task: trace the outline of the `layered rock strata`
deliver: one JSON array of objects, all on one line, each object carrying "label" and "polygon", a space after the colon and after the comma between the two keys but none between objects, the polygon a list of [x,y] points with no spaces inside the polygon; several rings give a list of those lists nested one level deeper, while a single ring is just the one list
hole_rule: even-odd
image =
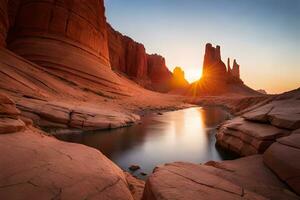
[{"label": "layered rock strata", "polygon": [[265,105],[253,108],[248,108],[241,117],[237,117],[223,124],[216,136],[217,140],[217,144],[225,148],[233,151],[243,156],[251,155],[264,152],[267,148],[279,138],[285,136],[289,135],[295,130],[300,128],[300,102],[299,98],[300,94],[300,89],[278,96],[270,102],[265,104]]},{"label": "layered rock strata", "polygon": [[75,1],[54,1],[32,0],[27,1],[21,0],[15,19],[15,23],[11,29],[8,46],[8,48],[25,58],[44,67],[52,73],[61,76],[61,72],[67,72],[71,74],[76,74],[76,76],[92,79],[92,77],[96,77],[101,78],[101,73],[98,68],[110,67],[108,47],[108,41],[106,27],[106,19],[104,15],[104,5],[103,0],[96,0],[92,1],[86,0],[82,0],[80,3]]},{"label": "layered rock strata", "polygon": [[161,92],[167,92],[171,90],[172,84],[171,80],[172,81],[174,74],[172,74],[169,70],[166,65],[165,58],[161,56],[156,54],[151,54],[153,55],[147,55],[148,71],[148,76],[151,81],[151,86],[153,89],[153,90]]},{"label": "layered rock strata", "polygon": [[136,82],[143,86],[153,90],[162,92],[166,92],[170,90],[170,80],[172,77],[172,73],[168,69],[166,65],[165,60],[162,56],[155,54],[150,55],[146,53],[145,48],[143,44],[139,43],[115,30],[108,24],[109,51],[110,59],[110,63],[113,70],[121,72],[125,74]]},{"label": "layered rock strata", "polygon": [[0,93],[0,134],[4,134],[17,132],[23,130],[25,126],[25,124],[20,118],[21,113],[16,107],[15,103],[9,98],[7,96]]}]

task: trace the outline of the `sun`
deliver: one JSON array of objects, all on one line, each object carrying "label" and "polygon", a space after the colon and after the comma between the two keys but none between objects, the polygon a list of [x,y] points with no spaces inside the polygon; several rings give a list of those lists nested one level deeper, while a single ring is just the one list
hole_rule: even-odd
[{"label": "sun", "polygon": [[190,83],[194,82],[200,79],[202,74],[201,70],[197,69],[187,69],[183,68],[184,72],[185,72],[185,76],[186,80]]}]

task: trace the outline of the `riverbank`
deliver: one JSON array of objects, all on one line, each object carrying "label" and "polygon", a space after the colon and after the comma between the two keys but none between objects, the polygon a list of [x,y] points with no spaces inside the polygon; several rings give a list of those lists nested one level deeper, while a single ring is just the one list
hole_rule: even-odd
[{"label": "riverbank", "polygon": [[246,157],[230,161],[216,162],[212,161],[205,164],[177,163],[172,163],[163,165],[157,167],[147,181],[143,198],[143,200],[174,199],[281,199],[299,199],[300,189],[299,187],[300,183],[299,175],[300,171],[300,135],[298,134],[300,129],[300,89],[275,96],[270,100],[264,101],[258,105],[254,104],[239,112],[242,113],[231,120],[227,121],[221,126],[217,135],[217,143],[225,149],[232,151]]}]

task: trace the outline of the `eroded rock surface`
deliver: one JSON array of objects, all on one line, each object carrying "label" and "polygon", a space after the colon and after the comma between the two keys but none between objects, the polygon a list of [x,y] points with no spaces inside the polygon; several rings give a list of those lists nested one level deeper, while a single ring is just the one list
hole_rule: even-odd
[{"label": "eroded rock surface", "polygon": [[32,128],[25,131],[11,134],[1,135],[0,140],[0,148],[1,152],[5,152],[0,155],[1,164],[0,167],[0,195],[1,199],[34,199],[122,199],[126,200],[133,199],[123,172],[114,164],[98,151],[94,149],[81,145],[62,142],[44,135]]},{"label": "eroded rock surface", "polygon": [[276,143],[272,144],[270,148],[268,148],[264,154],[263,159],[264,157],[264,162],[281,180],[285,182],[299,195],[300,195],[300,134],[292,134],[292,135],[278,139]]},{"label": "eroded rock surface", "polygon": [[260,124],[248,121],[238,117],[234,119],[229,121],[228,121],[220,128],[219,132],[216,136],[217,140],[217,144],[223,147],[223,148],[231,150],[240,155],[245,156],[262,153],[274,142],[275,142],[277,138],[288,135],[290,132],[287,130],[278,128],[268,124]]},{"label": "eroded rock surface", "polygon": [[280,95],[264,105],[258,107],[248,108],[241,117],[237,117],[229,121],[222,125],[217,135],[216,134],[218,144],[225,148],[233,151],[243,156],[256,154],[258,153],[262,153],[273,143],[279,138],[285,136],[290,135],[294,130],[299,129],[300,125],[300,89]]},{"label": "eroded rock surface", "polygon": [[20,112],[17,108],[16,110],[16,106],[12,100],[5,95],[4,95],[0,93],[0,134],[4,134],[17,132],[24,129],[25,125],[25,123],[21,120],[20,119]]},{"label": "eroded rock surface", "polygon": [[258,155],[232,161],[216,162],[210,162],[204,165],[185,163],[172,163],[157,167],[146,183],[143,200],[149,200],[188,199],[192,200],[211,199],[299,199],[299,197],[289,190],[263,163],[262,156]]}]

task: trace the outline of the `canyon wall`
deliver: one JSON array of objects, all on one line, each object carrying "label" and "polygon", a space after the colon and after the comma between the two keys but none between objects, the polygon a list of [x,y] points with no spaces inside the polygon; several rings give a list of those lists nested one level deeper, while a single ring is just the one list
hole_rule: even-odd
[{"label": "canyon wall", "polygon": [[147,78],[147,58],[146,51],[144,45],[136,42],[132,39],[128,37],[123,35],[117,31],[116,31],[108,24],[109,51],[111,68],[117,70],[126,74],[130,77],[135,78],[141,80]]},{"label": "canyon wall", "polygon": [[108,41],[110,60],[110,64],[113,70],[121,72],[125,74],[130,78],[143,86],[153,90],[162,92],[166,92],[170,90],[170,81],[172,77],[172,73],[168,69],[166,66],[165,60],[162,56],[155,54],[151,55],[147,54],[145,48],[143,44],[139,43],[115,30],[108,24]]},{"label": "canyon wall", "polygon": [[59,71],[66,71],[74,73],[79,76],[82,72],[91,76],[102,77],[99,68],[110,66],[106,25],[105,10],[103,0],[95,0],[65,1],[21,0],[19,1],[9,1],[9,13],[11,24],[8,40],[8,48],[14,52],[29,60],[38,64],[56,73]]},{"label": "canyon wall", "polygon": [[0,47],[2,47],[6,45],[6,37],[8,29],[9,24],[8,20],[7,5],[7,0],[1,0],[0,3]]},{"label": "canyon wall", "polygon": [[147,55],[148,72],[148,76],[151,81],[151,85],[152,87],[155,91],[164,92],[168,92],[171,88],[171,83],[173,76],[173,75],[169,70],[166,65],[165,60],[165,58],[161,56],[156,54],[151,54],[153,55]]}]

